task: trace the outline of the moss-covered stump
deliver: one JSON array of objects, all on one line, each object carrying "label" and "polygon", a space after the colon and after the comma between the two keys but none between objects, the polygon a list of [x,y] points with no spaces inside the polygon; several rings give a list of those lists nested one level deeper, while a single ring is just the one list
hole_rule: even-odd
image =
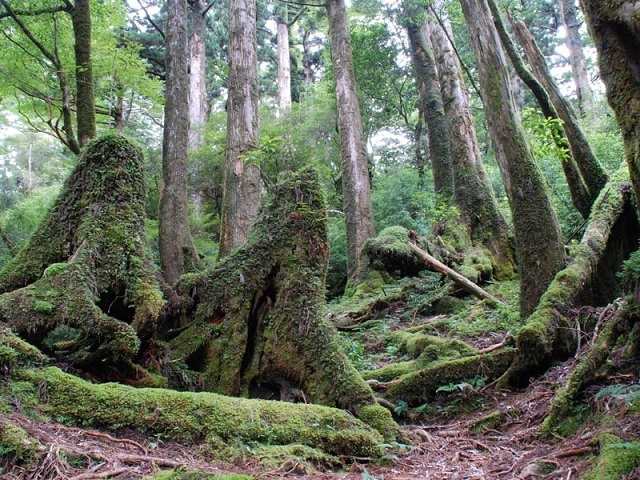
[{"label": "moss-covered stump", "polygon": [[373,269],[384,271],[400,276],[414,276],[428,268],[423,262],[416,258],[406,243],[409,237],[409,232],[406,228],[399,226],[392,226],[383,230],[374,238],[367,240],[364,245],[363,249],[369,260]]},{"label": "moss-covered stump", "polygon": [[436,395],[438,388],[454,383],[458,383],[478,377],[485,377],[490,381],[500,377],[507,369],[513,360],[515,353],[513,348],[506,347],[488,354],[468,356],[453,360],[435,364],[429,366],[404,375],[398,379],[385,386],[384,397],[394,402],[401,400],[407,402],[411,407],[426,403]]},{"label": "moss-covered stump", "polygon": [[0,292],[7,292],[0,296],[0,321],[6,322],[15,332],[47,353],[56,352],[48,335],[56,329],[56,339],[64,340],[59,353],[63,352],[84,368],[90,368],[100,361],[130,359],[137,351],[141,340],[155,332],[158,315],[164,303],[145,244],[145,189],[143,160],[140,151],[122,137],[108,136],[88,145],[58,198],[30,241],[0,273]]},{"label": "moss-covered stump", "polygon": [[164,389],[136,388],[113,383],[93,384],[53,367],[39,369],[20,369],[14,372],[12,381],[2,387],[2,394],[18,400],[26,412],[33,411],[64,423],[104,428],[115,432],[132,429],[145,434],[188,444],[197,442],[207,444],[212,452],[224,450],[237,442],[247,445],[254,444],[281,445],[298,444],[307,445],[332,455],[376,457],[381,455],[382,436],[376,431],[346,412],[332,408],[315,405],[226,397],[211,393],[178,392]]},{"label": "moss-covered stump", "polygon": [[622,263],[637,247],[640,229],[635,209],[631,200],[631,190],[627,166],[623,165],[601,192],[593,208],[586,230],[567,267],[558,273],[541,299],[539,304],[517,335],[518,354],[505,376],[501,379],[501,383],[519,387],[527,384],[530,378],[546,370],[554,360],[564,360],[574,353],[577,345],[577,331],[573,320],[569,319],[567,314],[572,308],[582,305],[603,305],[620,295],[620,287],[615,275]]},{"label": "moss-covered stump", "polygon": [[335,329],[325,317],[324,281],[326,272],[328,251],[326,213],[324,194],[315,170],[307,169],[283,181],[276,189],[273,198],[254,227],[248,243],[223,260],[220,264],[203,273],[183,276],[177,286],[182,310],[187,317],[194,315],[193,324],[170,342],[174,358],[183,362],[206,390],[231,395],[316,403],[347,409],[360,417],[365,411],[388,436],[393,436],[394,424],[389,413],[382,407],[377,406],[371,390],[348,360],[340,347]]}]

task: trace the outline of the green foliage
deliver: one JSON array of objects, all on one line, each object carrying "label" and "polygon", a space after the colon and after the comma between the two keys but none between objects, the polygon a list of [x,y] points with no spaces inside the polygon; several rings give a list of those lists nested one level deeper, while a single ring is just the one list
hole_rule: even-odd
[{"label": "green foliage", "polygon": [[600,389],[594,396],[594,401],[602,407],[602,410],[608,411],[612,403],[621,403],[627,407],[631,407],[639,403],[640,397],[640,385],[636,384],[629,385],[621,384],[611,384]]},{"label": "green foliage", "polygon": [[452,382],[441,386],[436,389],[436,393],[444,393],[463,392],[468,390],[475,391],[485,386],[487,381],[487,377],[481,376],[476,376],[461,382]]},{"label": "green foliage", "polygon": [[618,274],[624,289],[629,293],[633,293],[640,281],[640,249],[631,254],[629,258],[623,262],[621,270]]}]

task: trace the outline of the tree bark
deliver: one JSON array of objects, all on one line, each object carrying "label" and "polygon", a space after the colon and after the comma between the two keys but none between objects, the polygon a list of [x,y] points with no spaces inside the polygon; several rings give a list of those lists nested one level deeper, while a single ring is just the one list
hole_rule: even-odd
[{"label": "tree bark", "polygon": [[364,144],[362,120],[357,96],[355,78],[346,11],[344,0],[329,0],[326,4],[329,20],[329,28],[336,95],[342,171],[343,200],[346,226],[347,248],[347,270],[349,278],[357,283],[366,261],[362,254],[362,248],[367,240],[375,235],[373,219],[368,167]]},{"label": "tree bark", "polygon": [[[501,42],[511,61],[518,76],[529,88],[536,98],[543,114],[548,119],[558,119],[559,115],[546,89],[526,66],[505,26],[495,0],[490,0],[489,4]],[[592,195],[582,177],[577,164],[571,152],[571,145],[563,130],[553,129],[551,135],[557,147],[559,159],[567,181],[573,205],[584,218],[588,217],[591,206],[597,195]]]},{"label": "tree bark", "polygon": [[637,198],[640,198],[640,79],[637,74],[640,70],[640,59],[637,54],[640,50],[640,27],[637,20],[638,15],[630,2],[623,0],[604,2],[593,0],[583,0],[583,6],[587,23],[597,49],[601,75],[607,88],[607,97],[622,131],[625,147],[626,160],[630,171],[631,181]]},{"label": "tree bark", "polygon": [[569,60],[576,88],[576,95],[580,114],[583,118],[592,110],[593,104],[593,94],[590,83],[586,59],[584,52],[584,46],[580,32],[580,27],[581,23],[578,18],[578,13],[579,7],[576,0],[561,0],[562,12],[562,18],[566,31],[565,43],[569,52]]},{"label": "tree bark", "polygon": [[477,245],[484,245],[495,257],[498,262],[512,265],[514,261],[514,253],[511,245],[509,229],[505,219],[499,210],[493,189],[483,164],[475,129],[469,100],[464,83],[461,66],[445,31],[446,25],[442,26],[433,22],[428,22],[442,93],[444,108],[448,124],[449,141],[451,148],[455,190],[455,203],[459,209],[464,222],[468,227],[472,242]]},{"label": "tree bark", "polygon": [[259,139],[258,107],[259,101],[256,23],[257,9],[256,0],[231,0],[229,4],[229,69],[227,115],[227,144],[225,164],[222,221],[219,257],[227,256],[235,247],[246,244],[250,229],[258,214],[261,202],[261,191],[262,185],[259,166],[245,157],[247,154],[258,147]]},{"label": "tree bark", "polygon": [[564,265],[564,255],[563,244],[556,216],[554,211],[540,171],[536,164],[525,140],[520,121],[516,113],[509,85],[509,79],[498,36],[486,0],[461,0],[462,9],[471,35],[472,47],[478,63],[478,70],[485,111],[508,197],[513,218],[517,258],[521,277],[520,314],[523,319],[531,313],[554,276]]},{"label": "tree bark", "polygon": [[571,147],[571,151],[592,198],[596,198],[600,191],[607,182],[608,177],[588,142],[573,108],[562,95],[549,70],[543,55],[531,33],[523,22],[516,19],[512,19],[513,30],[522,47],[534,73],[550,95],[551,100],[556,109],[561,120],[568,140]]},{"label": "tree bark", "polygon": [[433,173],[435,191],[446,201],[452,198],[454,193],[454,177],[447,122],[444,109],[442,96],[432,48],[427,27],[424,22],[420,22],[418,10],[411,0],[405,0],[403,5],[407,32],[410,40],[411,54],[419,97],[419,109],[427,127],[429,142],[429,152]]},{"label": "tree bark", "polygon": [[287,6],[285,5],[279,7],[280,10],[277,19],[277,40],[278,62],[278,74],[277,78],[278,88],[278,113],[281,115],[290,111],[292,103],[291,92],[291,74],[288,19]]},{"label": "tree bark", "polygon": [[76,0],[71,15],[75,42],[76,80],[76,115],[78,142],[80,146],[84,146],[96,136],[95,99],[94,96],[92,63],[91,54],[92,30],[90,0]]},{"label": "tree bark", "polygon": [[206,54],[205,50],[206,30],[206,20],[204,14],[206,4],[204,0],[197,0],[191,4],[191,32],[189,38],[190,78],[189,116],[190,120],[189,145],[190,149],[197,149],[202,143],[203,139],[201,130],[206,120],[207,114],[206,66]]},{"label": "tree bark", "polygon": [[198,261],[190,233],[188,217],[187,166],[187,153],[189,137],[189,92],[187,18],[186,2],[182,0],[169,0],[166,39],[166,63],[165,111],[163,144],[163,173],[159,209],[159,240],[160,262],[165,281],[170,285],[174,284],[180,275],[193,268],[193,263]]}]

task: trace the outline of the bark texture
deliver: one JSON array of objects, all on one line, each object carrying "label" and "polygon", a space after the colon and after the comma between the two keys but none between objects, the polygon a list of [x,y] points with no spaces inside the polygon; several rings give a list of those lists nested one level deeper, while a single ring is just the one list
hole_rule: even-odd
[{"label": "bark texture", "polygon": [[292,105],[291,90],[291,69],[289,39],[289,29],[286,6],[281,8],[280,14],[277,20],[277,40],[278,62],[278,110],[280,114],[284,114],[290,110]]},{"label": "bark texture", "polygon": [[74,46],[76,66],[76,116],[78,141],[80,146],[84,146],[96,136],[95,104],[93,82],[93,74],[91,54],[92,28],[90,5],[90,0],[76,0],[71,15],[75,42]]},{"label": "bark texture", "polygon": [[640,73],[640,21],[640,15],[633,1],[615,0],[604,2],[596,0],[583,0],[583,6],[588,26],[597,48],[601,75],[607,89],[607,97],[622,131],[625,147],[626,160],[630,170],[631,180],[637,198],[640,198]]},{"label": "bark texture", "polygon": [[347,18],[344,0],[329,0],[326,4],[329,20],[329,28],[337,105],[338,125],[342,163],[342,181],[347,243],[347,270],[349,278],[357,283],[361,272],[366,263],[362,253],[362,248],[367,240],[375,235],[372,210],[368,166],[365,150],[362,121],[357,95]]},{"label": "bark texture", "polygon": [[226,256],[235,248],[247,242],[249,231],[259,212],[261,201],[261,180],[259,166],[245,158],[248,153],[258,147],[259,139],[258,105],[259,101],[256,23],[257,8],[255,0],[229,0],[229,69],[227,113],[227,146],[225,164],[223,202],[220,248],[220,258]]},{"label": "bark texture", "polygon": [[405,22],[410,44],[415,77],[419,95],[419,109],[427,127],[429,142],[429,152],[433,173],[435,191],[445,199],[451,199],[454,193],[454,177],[447,122],[444,109],[442,95],[428,29],[424,21],[419,20],[425,15],[420,15],[417,6],[413,4],[413,0],[404,0]]},{"label": "bark texture", "polygon": [[538,79],[542,83],[549,94],[552,102],[557,111],[560,118],[563,122],[564,129],[571,148],[572,155],[576,162],[592,198],[596,198],[600,191],[607,182],[607,175],[588,142],[573,108],[561,93],[550,72],[543,55],[538,46],[533,36],[522,21],[512,19],[514,31],[528,59],[534,73]]},{"label": "bark texture", "polygon": [[166,62],[165,111],[163,143],[163,174],[159,208],[159,246],[161,266],[165,281],[172,286],[180,275],[193,268],[193,264],[198,262],[189,227],[188,217],[187,154],[189,134],[189,91],[188,58],[187,17],[186,3],[182,0],[169,0],[166,39]]},{"label": "bark texture", "polygon": [[494,192],[483,164],[468,96],[465,86],[460,63],[447,34],[444,29],[446,25],[442,26],[431,21],[427,23],[429,30],[438,70],[445,114],[447,118],[449,139],[451,150],[455,190],[455,203],[460,210],[463,222],[468,226],[470,237],[474,245],[482,245],[486,247],[505,270],[511,270],[515,259],[508,226],[498,207]]},{"label": "bark texture", "polygon": [[517,258],[521,277],[520,310],[521,317],[525,318],[531,313],[554,276],[564,265],[563,243],[557,221],[543,179],[524,138],[521,125],[514,106],[509,79],[498,37],[486,0],[461,0],[462,9],[471,35],[472,47],[477,60],[482,95],[490,130],[510,204],[514,225]]},{"label": "bark texture", "polygon": [[206,54],[205,50],[206,30],[206,19],[204,15],[206,4],[204,0],[197,0],[191,3],[191,32],[189,38],[189,63],[190,73],[189,77],[190,81],[189,114],[190,120],[189,147],[193,149],[198,148],[202,143],[202,133],[200,130],[206,121],[207,111],[206,68]]}]

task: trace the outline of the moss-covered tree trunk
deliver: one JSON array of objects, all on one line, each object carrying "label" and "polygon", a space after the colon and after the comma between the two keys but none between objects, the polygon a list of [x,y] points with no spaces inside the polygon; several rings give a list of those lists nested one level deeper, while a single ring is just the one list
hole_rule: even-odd
[{"label": "moss-covered tree trunk", "polygon": [[140,151],[122,138],[113,136],[103,138],[88,145],[54,205],[29,242],[0,273],[0,314],[0,319],[26,340],[50,354],[60,354],[82,368],[99,370],[107,364],[126,364],[137,353],[140,343],[154,332],[163,301],[145,245],[145,195],[144,165]]},{"label": "moss-covered tree trunk", "polygon": [[429,143],[429,156],[432,166],[435,192],[447,203],[452,199],[454,192],[454,175],[447,123],[434,55],[424,17],[426,12],[415,4],[414,0],[404,0],[403,5],[405,19],[404,21],[410,42],[412,63],[419,95],[419,109],[427,127]]},{"label": "moss-covered tree trunk", "polygon": [[93,83],[93,69],[91,55],[92,29],[90,0],[76,0],[71,15],[75,41],[74,45],[76,68],[76,113],[78,141],[80,146],[84,146],[96,136],[95,101]]},{"label": "moss-covered tree trunk", "polygon": [[498,207],[494,192],[483,164],[470,105],[462,74],[462,68],[447,34],[442,26],[433,21],[427,21],[439,75],[445,113],[447,118],[449,139],[451,149],[455,190],[455,203],[460,210],[461,219],[468,229],[473,244],[485,246],[494,257],[499,267],[496,272],[499,278],[501,272],[505,274],[513,269],[514,255],[509,229],[505,219]]},{"label": "moss-covered tree trunk", "polygon": [[638,219],[633,205],[626,166],[623,165],[602,191],[594,206],[586,231],[568,266],[557,274],[535,310],[517,336],[518,354],[503,381],[516,386],[525,385],[531,376],[542,372],[549,367],[554,360],[564,360],[574,353],[577,345],[579,330],[575,330],[575,319],[569,317],[569,313],[572,308],[582,305],[604,305],[619,296],[620,288],[615,274],[619,269],[621,264],[637,247],[640,230]]},{"label": "moss-covered tree trunk", "polygon": [[550,72],[544,57],[533,36],[524,23],[514,18],[512,24],[516,35],[522,47],[534,73],[549,94],[552,102],[557,111],[571,148],[572,155],[588,188],[591,198],[595,199],[607,181],[607,175],[592,149],[580,124],[577,116],[572,106],[561,93]]},{"label": "moss-covered tree trunk", "polygon": [[208,271],[183,277],[178,287],[182,302],[181,309],[186,313],[195,311],[195,320],[192,325],[170,341],[175,360],[184,362],[191,372],[191,378],[199,377],[204,389],[224,394],[318,403],[348,409],[363,419],[375,411],[382,421],[387,415],[375,406],[372,392],[345,356],[338,343],[335,329],[324,316],[324,281],[326,273],[328,249],[325,201],[315,171],[308,170],[285,181],[278,186],[271,203],[255,226],[248,243]]},{"label": "moss-covered tree trunk", "polygon": [[[502,44],[518,76],[529,88],[535,97],[544,116],[548,119],[558,120],[559,115],[546,89],[526,65],[515,44],[507,31],[498,6],[495,0],[489,0],[489,5]],[[581,175],[580,170],[571,152],[570,142],[562,128],[554,128],[549,132],[557,148],[558,155],[567,183],[573,204],[581,215],[586,219],[590,212],[591,206],[597,195],[591,193]]]},{"label": "moss-covered tree trunk", "polygon": [[597,48],[601,76],[607,87],[607,97],[622,131],[625,147],[626,159],[629,167],[632,184],[637,198],[640,198],[640,77],[638,73],[640,69],[640,20],[638,11],[631,2],[624,0],[612,0],[605,2],[598,0],[583,0],[583,6],[588,27]]},{"label": "moss-covered tree trunk", "polygon": [[521,125],[515,109],[509,78],[499,40],[486,0],[461,0],[462,9],[471,35],[472,47],[477,60],[481,91],[486,115],[508,197],[513,218],[517,257],[521,279],[520,314],[524,319],[531,313],[554,276],[564,265],[563,244],[556,216],[540,171],[525,140]]}]

